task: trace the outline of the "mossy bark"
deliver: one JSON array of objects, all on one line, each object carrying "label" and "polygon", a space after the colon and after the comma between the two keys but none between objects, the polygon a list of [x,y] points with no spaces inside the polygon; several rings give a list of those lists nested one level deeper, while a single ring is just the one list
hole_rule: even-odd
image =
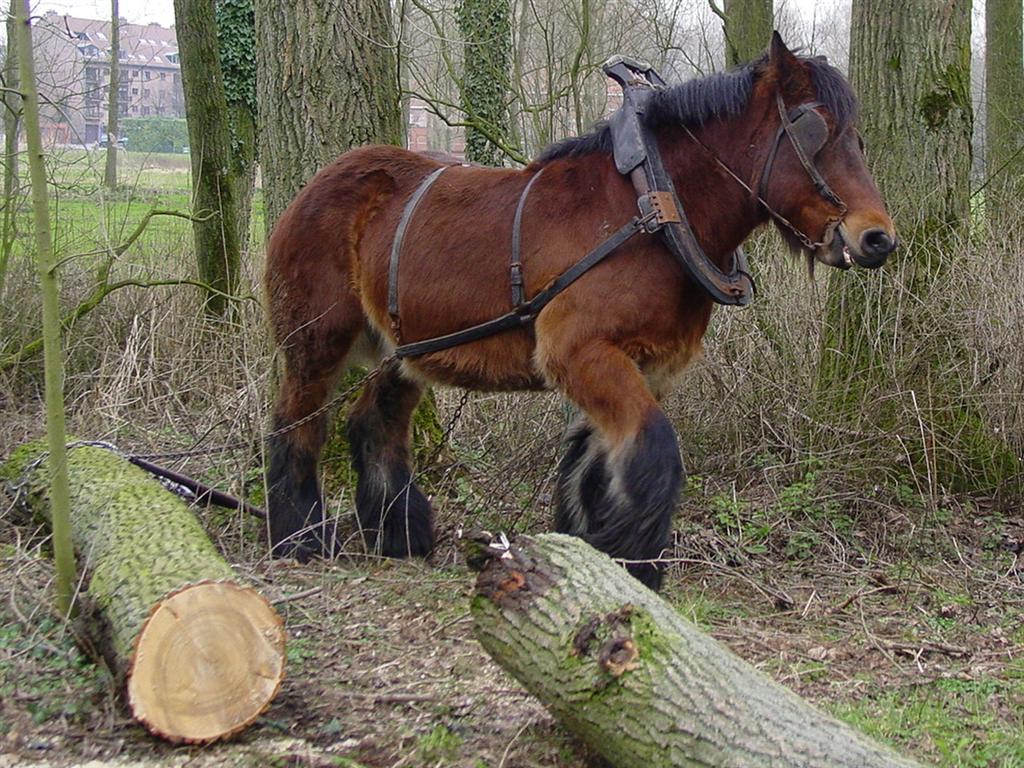
[{"label": "mossy bark", "polygon": [[538,698],[566,728],[618,768],[659,768],[673,766],[800,766],[804,768],[910,766],[915,764],[824,713],[758,671],[682,618],[667,602],[628,575],[619,565],[578,539],[554,534],[518,539],[505,556],[490,556],[478,579],[472,607],[476,636],[491,656]]},{"label": "mossy bark", "polygon": [[[71,537],[83,571],[91,617],[96,621],[89,631],[118,677],[128,679],[133,713],[154,732],[173,741],[203,742],[221,738],[246,726],[270,703],[283,675],[284,637],[279,617],[253,589],[238,584],[233,572],[184,501],[164,488],[157,479],[106,448],[73,444],[67,454],[66,467],[71,490]],[[0,468],[0,478],[20,489],[33,512],[48,520],[51,512],[51,472],[44,443],[23,444]],[[162,627],[151,624],[169,604],[175,620]]]},{"label": "mossy bark", "polygon": [[726,64],[731,67],[754,60],[766,50],[773,28],[773,0],[723,0],[723,8],[724,20],[723,27],[726,49]]},{"label": "mossy bark", "polygon": [[236,291],[239,282],[241,253],[237,196],[238,182],[234,176],[228,110],[221,68],[213,0],[174,0],[174,7],[189,136],[194,208],[197,218],[192,222],[199,279],[208,286],[204,306],[211,315],[224,315],[229,306],[229,299]]},{"label": "mossy bark", "polygon": [[15,8],[17,24],[17,49],[31,184],[37,265],[42,303],[44,363],[44,392],[48,449],[48,467],[52,473],[51,481],[53,542],[56,571],[57,607],[62,614],[67,615],[71,612],[75,576],[69,519],[69,497],[68,476],[65,468],[64,357],[59,305],[58,264],[53,245],[49,209],[49,200],[40,126],[39,94],[35,75],[29,4],[28,0],[22,0]]},{"label": "mossy bark", "polygon": [[21,105],[19,69],[17,54],[17,25],[16,16],[18,0],[11,0],[6,26],[7,38],[7,48],[4,65],[4,74],[6,89],[0,97],[4,110],[3,120],[5,136],[5,146],[3,181],[3,212],[0,227],[0,300],[2,300],[15,237],[17,199],[19,194],[19,170],[18,139],[21,128]]},{"label": "mossy bark", "polygon": [[867,146],[868,162],[893,217],[902,246],[880,273],[834,273],[830,275],[816,397],[820,420],[844,429],[874,433],[892,443],[868,445],[867,466],[881,456],[909,456],[912,472],[927,480],[930,490],[989,491],[1017,473],[1017,462],[1012,452],[984,421],[969,381],[965,387],[962,371],[971,369],[970,353],[936,295],[948,270],[955,269],[969,232],[969,180],[973,115],[970,96],[970,3],[939,0],[854,0],[852,7],[850,81],[861,100],[860,126]]},{"label": "mossy bark", "polygon": [[104,186],[113,191],[117,186],[117,161],[120,90],[120,25],[119,0],[112,0],[111,7],[110,47],[109,52],[110,60],[107,125],[107,143],[104,174]]},{"label": "mossy bark", "polygon": [[1024,108],[1024,7],[1019,0],[987,0],[985,10],[986,44],[985,51],[986,135],[985,150],[987,186],[985,198],[987,217],[994,233],[1020,226],[1024,220]]}]

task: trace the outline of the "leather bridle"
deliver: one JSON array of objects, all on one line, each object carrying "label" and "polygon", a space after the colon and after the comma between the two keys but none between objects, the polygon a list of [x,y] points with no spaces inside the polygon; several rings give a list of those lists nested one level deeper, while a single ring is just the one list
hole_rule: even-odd
[{"label": "leather bridle", "polygon": [[[780,124],[760,172],[756,191],[727,165],[685,125],[684,128],[689,136],[755,200],[773,219],[791,232],[806,249],[813,251],[828,244],[831,240],[830,235],[843,220],[848,211],[847,205],[830,186],[814,163],[814,159],[828,141],[829,131],[827,122],[818,110],[823,104],[817,101],[803,103],[787,111],[781,94],[775,94],[780,118]],[[794,224],[770,205],[767,199],[768,188],[778,151],[784,138],[788,138],[798,160],[822,198],[837,209],[837,214],[826,222],[825,237],[822,241],[814,241]]]}]

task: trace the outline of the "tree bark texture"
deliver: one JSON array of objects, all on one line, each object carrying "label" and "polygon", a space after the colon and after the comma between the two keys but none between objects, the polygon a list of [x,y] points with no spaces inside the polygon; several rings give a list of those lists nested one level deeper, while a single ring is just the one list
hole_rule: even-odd
[{"label": "tree bark texture", "polygon": [[[158,480],[109,449],[72,442],[65,461],[71,489],[71,535],[85,578],[89,632],[119,678],[126,678],[129,703],[134,715],[155,734],[173,741],[200,743],[225,737],[247,726],[267,707],[279,688],[284,668],[284,634],[280,617],[256,591],[240,583],[184,501],[164,488]],[[43,443],[23,444],[0,468],[0,477],[19,489],[31,510],[48,520],[52,511],[51,472]]]},{"label": "tree bark texture", "polygon": [[970,3],[965,0],[853,0],[851,34],[851,81],[861,100],[860,129],[865,139],[868,161],[893,216],[902,246],[888,265],[877,273],[852,272],[831,274],[817,388],[822,419],[848,429],[867,430],[884,436],[870,450],[909,456],[907,471],[925,479],[930,488],[946,487],[961,491],[989,491],[1017,473],[1018,463],[1012,451],[986,423],[975,399],[964,397],[962,371],[971,369],[971,358],[956,329],[942,327],[949,317],[935,314],[930,295],[959,254],[968,231],[972,112],[969,89],[970,57]]},{"label": "tree bark texture", "polygon": [[17,47],[31,189],[37,266],[41,295],[44,357],[44,394],[48,451],[47,463],[51,474],[51,484],[53,545],[56,570],[57,609],[65,616],[71,615],[75,570],[69,519],[69,482],[66,470],[64,392],[64,363],[59,300],[58,263],[54,249],[51,230],[47,181],[41,137],[38,87],[35,74],[29,0],[21,0],[16,7]]},{"label": "tree bark texture", "polygon": [[487,562],[479,576],[471,610],[478,639],[492,657],[539,699],[565,727],[618,768],[659,768],[673,766],[765,766],[840,767],[910,766],[915,764],[823,713],[759,672],[679,616],[670,604],[629,576],[624,569],[577,538],[552,534],[535,537],[519,537],[507,553],[485,553]]},{"label": "tree bark texture", "polygon": [[457,7],[458,26],[463,40],[463,74],[461,86],[462,109],[469,124],[466,129],[466,160],[490,166],[502,166],[504,155],[500,145],[509,143],[508,86],[512,55],[511,22],[511,8],[509,0],[461,0]]},{"label": "tree bark texture", "polygon": [[390,4],[385,0],[356,0],[340,3],[323,0],[297,0],[285,4],[271,0],[254,0],[257,52],[257,89],[260,131],[260,151],[267,232],[300,189],[318,170],[349,149],[368,143],[403,144],[398,68],[393,35]]},{"label": "tree bark texture", "polygon": [[851,13],[850,80],[861,101],[860,128],[867,146],[869,163],[904,241],[921,234],[929,236],[942,229],[963,230],[968,223],[972,125],[973,117],[970,96],[970,0],[854,0]]},{"label": "tree bark texture", "polygon": [[986,78],[985,82],[986,104],[986,211],[993,231],[1020,225],[1024,218],[1024,76],[1024,40],[1021,35],[1024,24],[1024,4],[1019,0],[986,0]]},{"label": "tree bark texture", "polygon": [[206,308],[212,314],[223,314],[228,306],[228,297],[236,292],[240,267],[240,247],[239,218],[236,199],[237,186],[232,174],[231,143],[227,104],[221,71],[213,0],[174,0],[174,7],[190,145],[193,192],[193,208],[197,218],[193,225],[199,279],[208,286]]},{"label": "tree bark texture", "polygon": [[109,86],[107,125],[107,142],[104,177],[104,186],[112,191],[117,188],[117,145],[120,96],[119,92],[120,82],[120,27],[119,0],[111,0],[111,32]]},{"label": "tree bark texture", "polygon": [[17,56],[17,5],[21,0],[11,0],[6,26],[7,36],[7,47],[4,71],[4,84],[6,88],[3,94],[5,141],[2,232],[0,232],[0,299],[2,299],[15,238],[16,210],[19,191],[19,154],[18,139],[21,128],[21,98],[18,90],[20,86],[19,67]]},{"label": "tree bark texture", "polygon": [[751,61],[762,55],[767,48],[773,28],[773,0],[723,0],[724,23],[723,27],[726,49],[726,64],[731,67]]}]

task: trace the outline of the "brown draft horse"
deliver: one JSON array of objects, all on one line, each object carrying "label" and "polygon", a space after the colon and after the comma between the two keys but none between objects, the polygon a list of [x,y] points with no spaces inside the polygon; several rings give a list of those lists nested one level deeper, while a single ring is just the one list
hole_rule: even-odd
[{"label": "brown draft horse", "polygon": [[[514,211],[527,183],[543,168],[522,209],[522,261],[526,297],[534,296],[637,212],[637,194],[613,162],[607,124],[588,135],[559,142],[521,171],[452,165],[435,181],[408,222],[401,263],[400,331],[389,315],[389,256],[404,209],[423,181],[443,162],[393,146],[368,146],[351,151],[323,170],[303,189],[278,221],[269,243],[266,282],[273,333],[284,355],[285,371],[275,412],[275,428],[283,428],[322,408],[349,364],[381,359],[401,343],[440,336],[493,318],[509,310],[509,253]],[[411,415],[428,382],[480,390],[557,389],[580,409],[581,417],[569,432],[556,490],[556,530],[582,536],[596,547],[627,562],[632,573],[653,588],[660,584],[659,556],[668,545],[683,469],[674,431],[658,405],[675,378],[698,352],[714,304],[654,235],[640,233],[552,300],[530,325],[386,366],[368,383],[347,419],[357,483],[357,516],[368,547],[387,556],[426,555],[434,545],[431,505],[412,480],[409,447]],[[653,92],[641,117],[655,139],[698,241],[709,258],[725,270],[731,253],[758,226],[773,218],[791,247],[834,267],[878,266],[895,247],[894,228],[867,168],[855,125],[856,100],[845,78],[822,59],[794,56],[776,34],[765,58],[743,67]],[[327,417],[320,415],[272,439],[268,474],[271,547],[277,556],[333,555],[333,539],[324,522],[317,468]],[[814,109],[827,125],[808,165],[784,134],[785,110],[798,105]],[[812,167],[834,192],[830,199],[812,179]]]}]

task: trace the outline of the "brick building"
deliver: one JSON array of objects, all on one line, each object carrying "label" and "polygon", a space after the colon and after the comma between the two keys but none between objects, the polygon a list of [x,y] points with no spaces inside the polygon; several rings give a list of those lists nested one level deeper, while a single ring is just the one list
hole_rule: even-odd
[{"label": "brick building", "polygon": [[[110,66],[110,22],[72,17],[49,11],[33,25],[36,49],[36,67],[42,101],[44,140],[56,144],[94,144],[106,135]],[[184,118],[185,111],[175,30],[158,24],[138,25],[123,21],[120,25],[120,55],[119,112],[122,117],[162,116]]]}]

